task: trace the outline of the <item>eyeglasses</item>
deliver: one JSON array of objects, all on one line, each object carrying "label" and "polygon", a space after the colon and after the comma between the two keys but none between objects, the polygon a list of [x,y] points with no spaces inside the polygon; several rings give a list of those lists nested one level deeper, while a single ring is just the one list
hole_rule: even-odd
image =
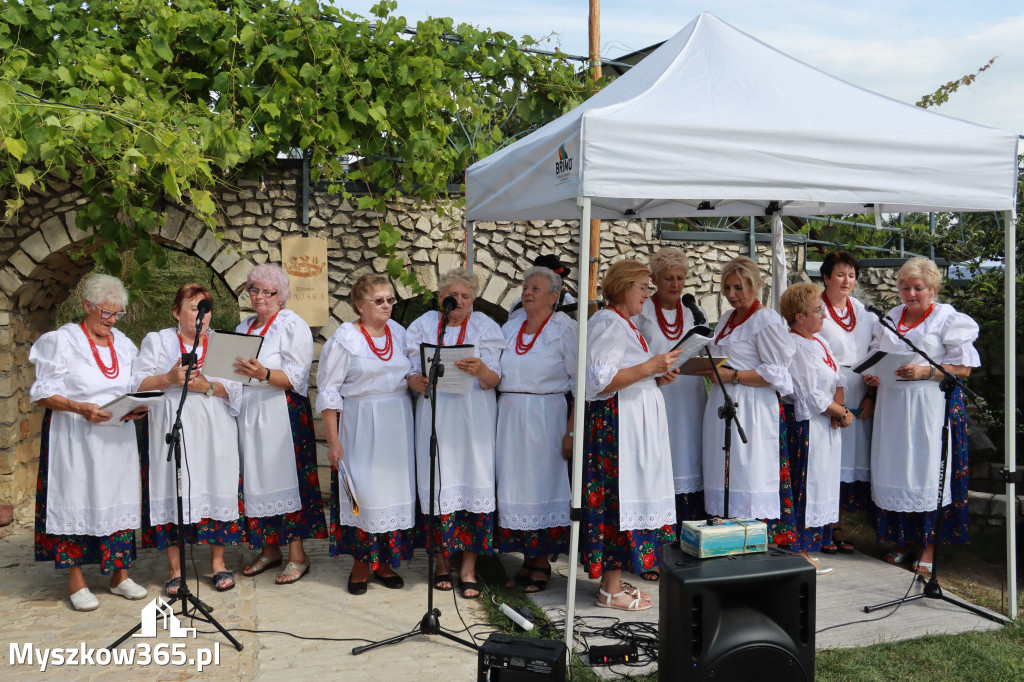
[{"label": "eyeglasses", "polygon": [[112,317],[114,318],[115,322],[120,320],[126,315],[125,311],[116,312],[107,310],[94,306],[100,313],[101,319],[106,320],[110,319]]},{"label": "eyeglasses", "polygon": [[649,295],[654,295],[657,291],[657,287],[652,285],[644,286],[638,283],[634,283],[633,286],[639,288],[644,291]]},{"label": "eyeglasses", "polygon": [[378,307],[382,307],[386,305],[391,306],[395,305],[397,300],[394,296],[390,296],[385,298],[381,297],[373,299],[364,299]]},{"label": "eyeglasses", "polygon": [[258,295],[262,294],[263,298],[271,298],[277,295],[278,291],[273,291],[253,287],[246,290],[250,296],[250,298],[254,298]]},{"label": "eyeglasses", "polygon": [[824,305],[823,305],[816,308],[809,310],[804,313],[806,315],[815,314],[815,313],[824,318],[826,314],[826,309]]}]

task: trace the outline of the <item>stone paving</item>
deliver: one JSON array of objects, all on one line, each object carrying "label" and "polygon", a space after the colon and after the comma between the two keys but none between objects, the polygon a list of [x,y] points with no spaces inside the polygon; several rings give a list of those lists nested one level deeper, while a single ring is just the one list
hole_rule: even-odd
[{"label": "stone paving", "polygon": [[[390,590],[371,580],[367,594],[352,596],[345,589],[352,559],[328,557],[327,541],[310,541],[306,547],[312,563],[311,572],[294,586],[274,585],[274,569],[254,578],[241,577],[240,568],[256,552],[236,547],[226,549],[227,564],[236,571],[237,586],[220,594],[211,587],[208,549],[197,546],[193,554],[201,576],[197,596],[215,609],[212,615],[226,628],[256,630],[260,633],[231,632],[245,647],[240,653],[209,624],[184,618],[180,625],[198,628],[196,639],[173,639],[159,628],[156,639],[132,638],[120,648],[140,650],[147,643],[153,656],[160,643],[170,655],[182,656],[168,646],[185,641],[184,659],[199,657],[198,649],[219,647],[219,664],[210,665],[198,676],[194,666],[121,665],[53,666],[40,673],[40,665],[12,665],[10,643],[32,644],[37,648],[104,648],[138,623],[143,606],[161,594],[167,568],[165,553],[154,550],[142,550],[129,575],[150,591],[146,599],[133,602],[111,594],[95,566],[85,568],[87,581],[101,603],[96,612],[74,612],[67,597],[66,574],[33,560],[31,526],[18,523],[0,542],[0,643],[3,658],[0,667],[0,680],[174,680],[198,677],[209,680],[340,679],[415,681],[440,674],[455,681],[475,679],[477,652],[438,637],[416,636],[401,644],[353,656],[353,646],[403,633],[415,626],[426,611],[426,565],[422,551],[399,571],[407,583],[403,590]],[[482,622],[480,605],[458,598],[456,610],[452,592],[435,592],[435,607],[442,611],[441,624],[451,631]],[[307,638],[353,638],[352,642],[297,639],[271,631],[285,631]],[[473,628],[478,634],[488,629],[478,626]],[[189,586],[195,591],[194,577]]]},{"label": "stone paving", "polygon": [[[388,590],[371,579],[367,595],[351,596],[345,587],[352,560],[329,558],[326,541],[311,541],[306,544],[312,563],[311,572],[294,586],[276,586],[273,570],[255,578],[243,578],[238,569],[256,553],[244,548],[228,548],[225,555],[239,582],[234,590],[218,594],[210,585],[209,554],[205,547],[195,547],[194,560],[200,571],[198,597],[215,609],[213,614],[226,628],[260,631],[231,633],[245,646],[239,653],[211,625],[185,618],[180,625],[198,629],[196,639],[174,639],[160,628],[155,639],[131,638],[120,649],[140,655],[147,644],[153,657],[161,644],[165,653],[187,660],[205,655],[200,649],[219,649],[218,661],[202,670],[202,680],[332,679],[357,675],[359,680],[475,679],[477,653],[437,636],[416,636],[403,643],[352,656],[351,647],[403,633],[414,627],[426,610],[426,562],[422,551],[399,571],[407,582],[403,590]],[[0,681],[46,679],[77,680],[189,679],[198,676],[195,666],[119,665],[53,666],[43,673],[37,660],[31,666],[13,661],[10,643],[42,649],[107,647],[139,622],[142,607],[160,594],[167,569],[163,552],[142,550],[130,575],[150,590],[147,599],[132,602],[109,593],[95,566],[86,569],[87,580],[101,603],[98,611],[75,613],[66,596],[66,575],[32,559],[32,535],[28,519],[19,519],[0,539],[0,644],[3,654]],[[886,612],[864,615],[863,606],[903,596],[910,584],[911,573],[857,553],[826,558],[823,563],[837,567],[835,573],[817,580],[817,649],[849,647],[937,634],[993,629],[998,625],[947,603],[926,599],[905,605],[887,618],[826,630],[833,625],[876,618]],[[595,607],[597,583],[578,572],[576,613],[584,627],[608,625],[603,616],[658,624],[658,586],[627,574],[623,578],[649,589],[656,606],[636,615]],[[442,611],[441,623],[447,630],[461,631],[467,623],[482,640],[488,631],[479,603],[454,597],[452,592],[435,592],[435,606]],[[549,589],[532,597],[552,620],[563,620],[568,561],[564,556],[556,562]],[[597,668],[604,678],[643,672],[645,668]],[[518,570],[520,557],[501,557],[508,573]],[[326,641],[314,638],[348,638],[355,641]],[[182,653],[169,647],[186,642]],[[291,633],[308,639],[296,639],[280,632]]]}]

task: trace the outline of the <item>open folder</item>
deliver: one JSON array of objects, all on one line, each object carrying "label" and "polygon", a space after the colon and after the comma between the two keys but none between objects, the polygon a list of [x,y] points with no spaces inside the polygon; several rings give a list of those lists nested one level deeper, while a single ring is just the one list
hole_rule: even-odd
[{"label": "open folder", "polygon": [[101,406],[101,409],[112,414],[112,418],[100,424],[109,425],[117,425],[127,415],[141,408],[153,405],[160,401],[165,394],[160,391],[146,391],[148,392],[127,393]]}]

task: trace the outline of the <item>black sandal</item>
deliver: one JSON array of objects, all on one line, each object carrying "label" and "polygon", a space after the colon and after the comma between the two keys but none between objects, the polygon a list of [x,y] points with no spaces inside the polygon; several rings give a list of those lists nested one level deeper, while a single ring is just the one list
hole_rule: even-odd
[{"label": "black sandal", "polygon": [[[435,574],[434,579],[434,589],[441,591],[452,591],[453,587],[452,586],[453,584],[450,572],[442,574]],[[440,584],[445,582],[449,583],[446,588]]]},{"label": "black sandal", "polygon": [[531,573],[538,572],[545,574],[546,578],[543,580],[539,580],[528,578],[524,587],[524,592],[527,594],[535,594],[545,590],[550,580],[551,570],[550,565],[543,567],[531,567]]},{"label": "black sandal", "polygon": [[[468,581],[460,579],[459,584],[460,595],[465,599],[470,600],[479,598],[482,594],[482,591],[477,582],[472,581]],[[466,595],[467,590],[477,591],[475,595]]]}]

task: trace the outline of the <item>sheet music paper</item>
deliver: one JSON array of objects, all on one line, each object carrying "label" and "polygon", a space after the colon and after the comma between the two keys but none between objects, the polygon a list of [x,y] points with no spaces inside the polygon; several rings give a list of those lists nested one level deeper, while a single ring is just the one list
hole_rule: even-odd
[{"label": "sheet music paper", "polygon": [[112,414],[110,419],[100,424],[104,425],[119,425],[123,417],[142,407],[148,407],[160,401],[164,395],[160,390],[135,393],[127,393],[101,406],[101,409]]},{"label": "sheet music paper", "polygon": [[882,385],[891,385],[899,381],[908,381],[898,378],[895,374],[896,370],[903,366],[911,363],[916,357],[916,353],[910,352],[888,353],[881,351],[876,351],[854,365],[853,371],[860,374],[868,374],[878,377]]},{"label": "sheet music paper", "polygon": [[671,350],[682,350],[681,354],[671,369],[679,367],[685,362],[693,358],[705,348],[713,339],[713,333],[707,326],[699,325],[690,329]]},{"label": "sheet music paper", "polygon": [[[438,379],[437,392],[457,394],[467,394],[471,392],[473,387],[474,377],[458,369],[454,363],[460,359],[475,357],[475,346],[471,344],[461,344],[463,345],[445,346],[441,347],[440,356],[440,363],[444,370],[443,376]],[[429,377],[436,347],[434,344],[421,343],[420,348],[423,375]]]},{"label": "sheet music paper", "polygon": [[262,336],[244,334],[231,331],[215,330],[209,334],[209,342],[203,364],[203,375],[210,377],[216,377],[238,381],[245,383],[258,383],[258,380],[236,372],[233,367],[237,357],[241,357],[247,359],[257,357],[264,340]]},{"label": "sheet music paper", "polygon": [[360,512],[359,503],[354,484],[349,473],[346,468],[343,460],[338,460],[338,478],[340,485],[339,487],[347,494],[351,505],[351,510],[354,515],[358,515]]}]

